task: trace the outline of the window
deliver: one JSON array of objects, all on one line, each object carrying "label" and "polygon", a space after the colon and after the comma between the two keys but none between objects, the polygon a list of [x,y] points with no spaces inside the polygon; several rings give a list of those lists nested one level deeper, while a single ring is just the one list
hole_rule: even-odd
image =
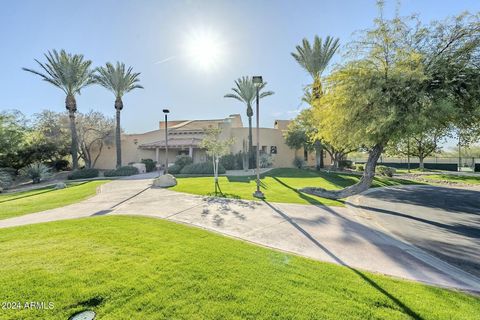
[{"label": "window", "polygon": [[277,146],[271,146],[270,149],[270,154],[277,154]]},{"label": "window", "polygon": [[304,150],[304,160],[307,161],[308,161],[308,151],[306,150]]}]

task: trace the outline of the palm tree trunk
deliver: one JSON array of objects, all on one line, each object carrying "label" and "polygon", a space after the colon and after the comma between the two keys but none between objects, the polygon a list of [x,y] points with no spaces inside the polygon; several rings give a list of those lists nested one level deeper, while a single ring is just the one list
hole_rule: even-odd
[{"label": "palm tree trunk", "polygon": [[66,98],[66,107],[69,113],[70,126],[71,134],[71,147],[72,165],[72,169],[74,170],[78,169],[78,137],[76,127],[76,120],[75,113],[77,109],[75,97],[70,93]]},{"label": "palm tree trunk", "polygon": [[370,150],[369,155],[367,162],[365,166],[364,172],[359,182],[353,185],[340,190],[333,191],[331,190],[326,190],[322,188],[309,187],[301,189],[299,191],[321,197],[332,199],[341,199],[366,191],[370,187],[372,182],[375,175],[375,168],[378,160],[380,156],[383,151],[384,145],[382,144],[377,144]]},{"label": "palm tree trunk", "polygon": [[123,108],[123,101],[118,96],[115,102],[116,116],[116,137],[115,135],[116,141],[116,166],[117,168],[121,167],[122,163],[121,154],[121,134],[120,117],[120,113]]}]

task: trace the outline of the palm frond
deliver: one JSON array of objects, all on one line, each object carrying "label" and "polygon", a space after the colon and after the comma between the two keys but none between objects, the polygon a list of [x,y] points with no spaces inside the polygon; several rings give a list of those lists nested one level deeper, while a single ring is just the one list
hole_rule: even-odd
[{"label": "palm frond", "polygon": [[140,79],[139,80],[140,73],[134,73],[132,67],[125,68],[125,64],[123,63],[117,62],[115,66],[110,63],[106,63],[104,67],[99,67],[95,69],[96,73],[93,77],[96,83],[97,83],[109,90],[118,98],[121,98],[124,94],[129,92],[135,89],[143,89],[143,86],[139,85]]},{"label": "palm frond", "polygon": [[28,68],[21,68],[24,70],[40,76],[45,81],[59,88],[67,94],[71,94],[74,95],[78,93],[85,87],[94,83],[92,76],[93,71],[90,68],[91,64],[91,60],[84,60],[83,55],[73,54],[68,54],[64,49],[57,53],[56,49],[48,52],[44,55],[47,62],[43,63],[35,59],[37,63],[44,72],[45,73]]}]

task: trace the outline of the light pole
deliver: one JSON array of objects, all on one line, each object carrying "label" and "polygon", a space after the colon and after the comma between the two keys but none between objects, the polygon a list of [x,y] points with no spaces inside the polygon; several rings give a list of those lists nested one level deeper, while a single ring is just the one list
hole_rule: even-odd
[{"label": "light pole", "polygon": [[163,109],[163,113],[165,114],[165,167],[164,174],[168,174],[168,113],[170,112],[169,109]]},{"label": "light pole", "polygon": [[257,144],[256,157],[256,177],[257,175],[256,184],[256,190],[253,194],[254,197],[259,198],[264,198],[264,194],[263,193],[260,189],[260,178],[259,161],[259,157],[260,153],[259,150],[260,146],[259,139],[259,94],[260,86],[262,85],[263,81],[262,76],[253,76],[252,81],[253,83],[256,87],[256,128],[257,126],[256,135]]}]

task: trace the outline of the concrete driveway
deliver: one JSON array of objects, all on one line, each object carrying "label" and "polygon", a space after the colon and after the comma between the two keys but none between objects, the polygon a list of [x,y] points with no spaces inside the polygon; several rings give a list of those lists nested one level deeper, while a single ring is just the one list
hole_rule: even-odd
[{"label": "concrete driveway", "polygon": [[413,246],[366,222],[363,212],[352,211],[347,207],[329,207],[308,205],[286,204],[204,197],[180,193],[164,189],[150,188],[152,176],[141,175],[128,179],[116,180],[102,186],[101,192],[96,196],[82,202],[65,207],[8,219],[0,221],[0,228],[59,220],[105,215],[139,215],[160,218],[203,228],[262,245],[290,252],[315,259],[347,266],[371,284],[371,279],[359,270],[365,270],[423,282],[431,284],[480,292],[480,281],[466,273],[453,267]]},{"label": "concrete driveway", "polygon": [[480,191],[454,188],[431,186],[404,186],[390,188],[374,189],[354,199],[353,208],[359,209],[377,226],[383,231],[411,244],[459,268],[480,278]]}]

